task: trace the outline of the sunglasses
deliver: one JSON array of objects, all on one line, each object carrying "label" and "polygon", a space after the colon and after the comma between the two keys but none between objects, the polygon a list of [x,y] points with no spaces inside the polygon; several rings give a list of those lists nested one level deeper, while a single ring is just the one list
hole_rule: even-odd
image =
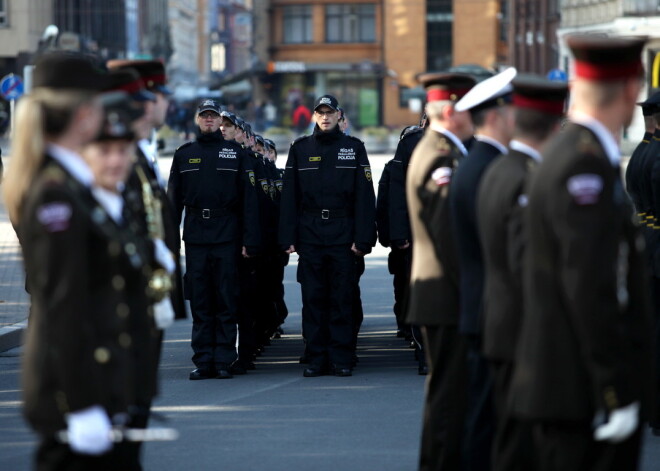
[{"label": "sunglasses", "polygon": [[315,111],[316,114],[320,116],[331,116],[337,113],[337,111]]},{"label": "sunglasses", "polygon": [[208,112],[204,112],[199,114],[200,117],[205,119],[208,118],[218,118],[221,116],[216,113],[210,111]]}]

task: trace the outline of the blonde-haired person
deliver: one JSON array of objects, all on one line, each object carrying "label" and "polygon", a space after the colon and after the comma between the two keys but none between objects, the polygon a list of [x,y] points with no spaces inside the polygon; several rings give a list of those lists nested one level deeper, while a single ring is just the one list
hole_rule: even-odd
[{"label": "blonde-haired person", "polygon": [[[5,202],[22,246],[28,289],[31,295],[31,311],[22,370],[24,413],[30,425],[41,438],[35,457],[35,468],[40,470],[63,469],[138,469],[129,463],[126,446],[114,446],[110,440],[111,419],[127,411],[129,396],[126,381],[126,359],[132,340],[127,325],[133,320],[128,304],[118,305],[113,300],[132,280],[125,277],[125,266],[132,262],[125,256],[122,243],[108,236],[109,216],[93,196],[94,174],[80,155],[82,148],[96,137],[104,117],[98,93],[106,84],[106,76],[87,59],[78,55],[55,53],[41,57],[34,70],[34,91],[19,104],[12,157],[4,187]],[[66,430],[66,441],[57,434]]]}]

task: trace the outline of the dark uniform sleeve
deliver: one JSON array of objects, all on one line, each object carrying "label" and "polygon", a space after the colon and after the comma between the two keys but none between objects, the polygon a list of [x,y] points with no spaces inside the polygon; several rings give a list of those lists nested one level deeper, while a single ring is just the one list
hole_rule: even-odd
[{"label": "dark uniform sleeve", "polygon": [[[20,225],[28,231],[21,236],[26,248],[32,251],[32,260],[41,260],[39,270],[31,279],[32,294],[46,300],[40,313],[42,317],[38,322],[50,356],[49,361],[57,373],[58,383],[56,387],[64,395],[57,399],[62,412],[77,411],[99,403],[102,394],[98,389],[104,383],[98,375],[101,370],[95,359],[95,349],[103,345],[93,345],[88,339],[97,338],[89,321],[91,305],[88,286],[89,259],[95,255],[88,253],[86,218],[65,193],[57,189],[45,190],[31,213],[27,215],[27,224]],[[54,215],[49,221],[44,220],[46,214]]]},{"label": "dark uniform sleeve", "polygon": [[290,148],[284,174],[280,210],[279,233],[279,243],[284,250],[297,243],[297,230],[299,215],[298,201],[299,197],[298,182],[297,183],[298,174],[296,156],[296,145],[294,142]]},{"label": "dark uniform sleeve", "polygon": [[506,228],[507,233],[506,237],[507,249],[507,263],[508,269],[512,276],[512,280],[517,284],[519,291],[522,290],[523,269],[522,264],[525,246],[524,221],[527,204],[527,196],[523,191],[523,187],[517,193],[517,198],[512,204],[511,210]]},{"label": "dark uniform sleeve", "polygon": [[560,246],[559,257],[560,276],[570,323],[580,343],[583,360],[593,388],[593,400],[597,408],[608,410],[619,408],[639,399],[638,395],[629,389],[637,382],[629,380],[631,373],[627,360],[630,349],[630,326],[620,303],[626,303],[627,291],[628,253],[635,248],[627,245],[618,226],[622,220],[620,203],[616,201],[616,190],[620,191],[623,198],[623,188],[615,188],[619,183],[615,181],[617,177],[606,159],[583,159],[578,161],[567,176],[563,186],[556,189],[557,200],[546,203],[555,208],[550,214],[556,225],[556,235]]},{"label": "dark uniform sleeve", "polygon": [[178,158],[181,151],[176,151],[173,158],[168,184],[167,194],[171,202],[171,206],[173,211],[174,219],[177,228],[180,226],[184,207],[182,190],[181,187],[181,178],[179,169]]},{"label": "dark uniform sleeve", "polygon": [[358,167],[356,175],[355,188],[355,204],[354,208],[355,222],[355,233],[354,242],[357,249],[364,253],[370,253],[372,248],[376,242],[376,218],[375,195],[370,164],[363,143],[357,146],[357,155]]},{"label": "dark uniform sleeve", "polygon": [[398,144],[390,169],[389,200],[389,226],[390,240],[393,246],[399,245],[403,245],[406,240],[411,241],[411,236],[410,225],[406,197],[406,168],[410,159],[410,152],[409,139],[404,138]]},{"label": "dark uniform sleeve", "polygon": [[254,160],[243,152],[241,156],[241,176],[240,180],[242,196],[243,226],[243,244],[246,248],[249,255],[256,255],[262,250],[262,238],[260,222],[259,206],[254,165]]}]

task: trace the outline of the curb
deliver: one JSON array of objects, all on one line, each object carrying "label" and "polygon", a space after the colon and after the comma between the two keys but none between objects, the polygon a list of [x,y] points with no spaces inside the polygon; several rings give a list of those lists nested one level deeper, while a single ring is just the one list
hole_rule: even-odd
[{"label": "curb", "polygon": [[20,346],[23,342],[23,338],[27,325],[27,319],[24,321],[0,328],[0,353]]}]

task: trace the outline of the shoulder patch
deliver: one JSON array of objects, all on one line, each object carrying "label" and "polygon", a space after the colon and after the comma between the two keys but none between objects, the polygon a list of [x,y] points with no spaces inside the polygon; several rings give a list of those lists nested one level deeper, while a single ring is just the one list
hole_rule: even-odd
[{"label": "shoulder patch", "polygon": [[369,167],[364,167],[364,171],[366,179],[370,182],[372,181],[372,177],[371,168]]},{"label": "shoulder patch", "polygon": [[194,141],[188,141],[178,147],[176,150],[177,151],[193,144]]},{"label": "shoulder patch", "polygon": [[248,170],[247,173],[248,173],[248,177],[253,187],[256,183],[255,172],[252,170]]},{"label": "shoulder patch", "polygon": [[445,154],[451,152],[451,146],[447,139],[443,137],[437,142],[436,149],[440,152]]},{"label": "shoulder patch", "polygon": [[71,204],[64,202],[53,202],[38,206],[36,215],[38,220],[45,228],[49,232],[59,232],[67,230],[69,228],[72,211]]},{"label": "shoulder patch", "polygon": [[602,177],[596,174],[579,174],[571,177],[567,180],[567,188],[569,193],[578,205],[589,205],[596,204],[599,200],[604,185]]}]

